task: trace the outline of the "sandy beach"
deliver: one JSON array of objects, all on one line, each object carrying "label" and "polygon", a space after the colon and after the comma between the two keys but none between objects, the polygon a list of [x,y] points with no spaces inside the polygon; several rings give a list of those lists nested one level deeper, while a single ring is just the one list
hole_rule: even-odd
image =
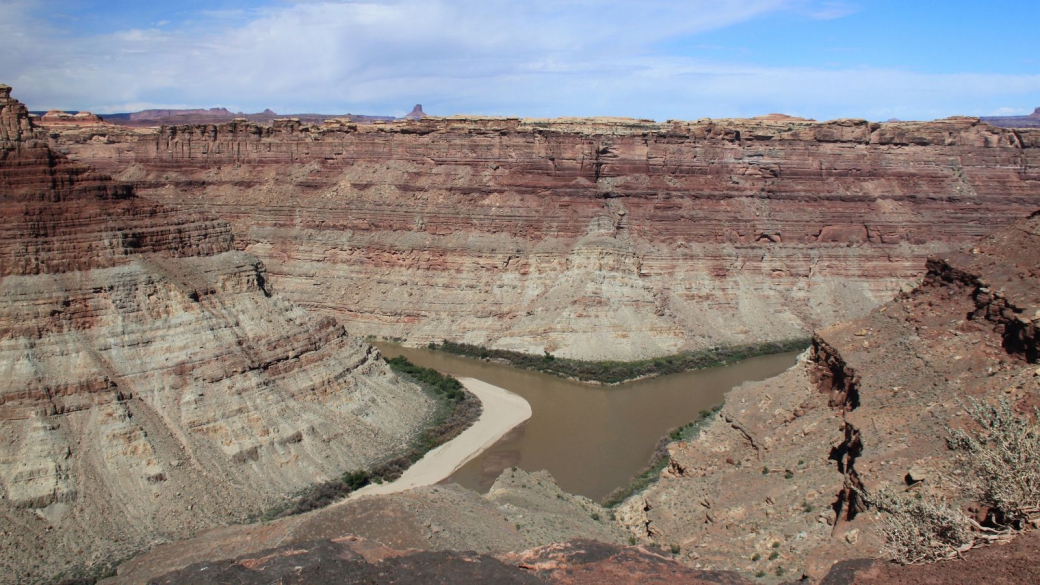
[{"label": "sandy beach", "polygon": [[460,382],[482,401],[483,409],[478,421],[453,440],[429,452],[420,460],[407,469],[399,479],[393,482],[369,485],[351,494],[344,502],[367,496],[400,492],[417,487],[434,484],[446,478],[500,439],[511,430],[531,417],[532,411],[529,403],[522,397],[504,389],[473,378],[459,378]]}]

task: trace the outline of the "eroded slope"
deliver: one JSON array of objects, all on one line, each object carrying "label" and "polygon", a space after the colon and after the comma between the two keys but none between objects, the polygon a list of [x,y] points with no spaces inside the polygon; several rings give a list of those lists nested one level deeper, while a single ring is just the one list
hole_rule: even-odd
[{"label": "eroded slope", "polygon": [[11,581],[39,579],[73,567],[117,559],[162,541],[189,536],[199,529],[243,520],[297,488],[382,461],[402,449],[431,412],[431,402],[419,389],[396,378],[373,350],[330,318],[314,316],[270,292],[262,262],[234,249],[228,223],[164,208],[49,149],[24,107],[0,89],[0,441],[0,575]]},{"label": "eroded slope", "polygon": [[873,491],[885,486],[951,497],[959,504],[968,505],[939,481],[940,474],[952,474],[952,457],[946,445],[946,426],[964,424],[963,400],[1006,396],[1024,413],[1040,401],[1040,377],[1036,374],[1037,330],[1040,318],[1040,215],[1035,215],[962,252],[931,260],[923,285],[864,317],[819,331],[803,363],[777,378],[732,390],[719,417],[696,441],[671,446],[672,463],[655,486],[626,502],[618,514],[634,535],[647,541],[681,544],[688,564],[772,575],[781,567],[785,575],[822,577],[835,560],[876,557],[879,541],[872,531],[874,512],[866,508],[853,487]]}]

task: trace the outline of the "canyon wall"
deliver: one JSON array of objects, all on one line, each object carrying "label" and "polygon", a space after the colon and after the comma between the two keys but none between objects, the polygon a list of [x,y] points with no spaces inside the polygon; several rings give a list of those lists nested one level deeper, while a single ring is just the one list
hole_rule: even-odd
[{"label": "canyon wall", "polygon": [[243,521],[298,489],[354,469],[369,467],[401,452],[432,413],[432,402],[415,386],[395,377],[373,349],[329,317],[313,315],[271,292],[262,262],[235,248],[230,225],[198,213],[171,210],[48,148],[45,132],[34,127],[24,106],[10,97],[10,89],[0,85],[0,567],[0,581],[41,580],[77,566],[115,560],[164,540],[183,538],[203,528]]},{"label": "canyon wall", "polygon": [[965,117],[922,123],[817,122],[775,116],[762,119],[656,123],[629,119],[428,118],[365,126],[331,119],[319,127],[283,119],[268,127],[245,122],[133,130],[113,126],[52,131],[51,144],[114,175],[167,206],[211,214],[231,221],[238,247],[264,260],[275,291],[306,308],[336,316],[354,332],[421,343],[444,339],[580,358],[634,359],[714,346],[807,336],[812,328],[865,314],[922,276],[925,258],[970,242],[1040,208],[1040,130],[1002,130]]}]

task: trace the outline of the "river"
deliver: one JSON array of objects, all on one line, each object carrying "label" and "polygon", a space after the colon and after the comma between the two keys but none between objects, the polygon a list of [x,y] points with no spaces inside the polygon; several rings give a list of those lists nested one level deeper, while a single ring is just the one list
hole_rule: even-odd
[{"label": "river", "polygon": [[747,381],[761,380],[775,376],[794,365],[797,352],[751,358],[734,364],[605,387],[570,381],[554,376],[434,351],[378,342],[377,347],[388,357],[403,355],[414,363],[456,376],[477,378],[520,395],[531,404],[532,418],[445,480],[485,493],[504,469],[515,466],[531,471],[548,470],[564,490],[599,501],[644,469],[658,440],[671,429],[697,419],[700,412],[721,404],[726,391]]}]

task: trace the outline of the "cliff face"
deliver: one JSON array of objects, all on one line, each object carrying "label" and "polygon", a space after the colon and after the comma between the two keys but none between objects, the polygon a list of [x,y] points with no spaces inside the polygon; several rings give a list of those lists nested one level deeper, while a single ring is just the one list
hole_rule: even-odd
[{"label": "cliff face", "polygon": [[943,496],[956,506],[969,505],[942,477],[956,476],[945,428],[966,425],[963,403],[975,397],[993,403],[998,396],[1008,398],[1019,412],[1029,416],[1040,401],[1040,375],[1036,368],[1040,320],[1040,214],[1000,231],[968,249],[931,260],[922,286],[860,319],[818,331],[803,363],[777,378],[732,390],[718,419],[696,441],[671,445],[671,465],[651,489],[626,501],[618,516],[640,539],[697,549],[685,559],[709,568],[774,573],[779,566],[789,575],[802,573],[821,578],[835,560],[876,557],[879,543],[871,529],[876,515],[863,504],[855,488],[873,491],[885,486],[933,497]]},{"label": "cliff face", "polygon": [[1040,198],[1040,131],[1004,131],[965,117],[928,123],[876,124],[853,120],[819,123],[790,119],[716,120],[659,123],[624,119],[519,120],[515,119],[428,118],[365,126],[331,120],[319,127],[281,120],[270,126],[239,123],[132,131],[116,127],[53,133],[50,140],[77,160],[88,161],[171,207],[208,212],[231,221],[239,246],[265,261],[277,291],[300,305],[339,317],[358,333],[403,338],[414,344],[446,338],[504,348],[588,358],[635,358],[709,346],[795,337],[842,317],[861,316],[920,276],[925,257],[969,242],[1032,211]]},{"label": "cliff face", "polygon": [[374,351],[331,318],[313,316],[270,292],[262,262],[234,248],[229,223],[174,210],[136,196],[132,190],[51,150],[21,104],[0,94],[0,526],[0,573],[16,581],[45,578],[72,566],[114,559],[166,539],[186,537],[197,530],[241,520],[275,502],[288,492],[385,459],[403,446],[429,415],[431,403],[417,388],[394,377]]}]

